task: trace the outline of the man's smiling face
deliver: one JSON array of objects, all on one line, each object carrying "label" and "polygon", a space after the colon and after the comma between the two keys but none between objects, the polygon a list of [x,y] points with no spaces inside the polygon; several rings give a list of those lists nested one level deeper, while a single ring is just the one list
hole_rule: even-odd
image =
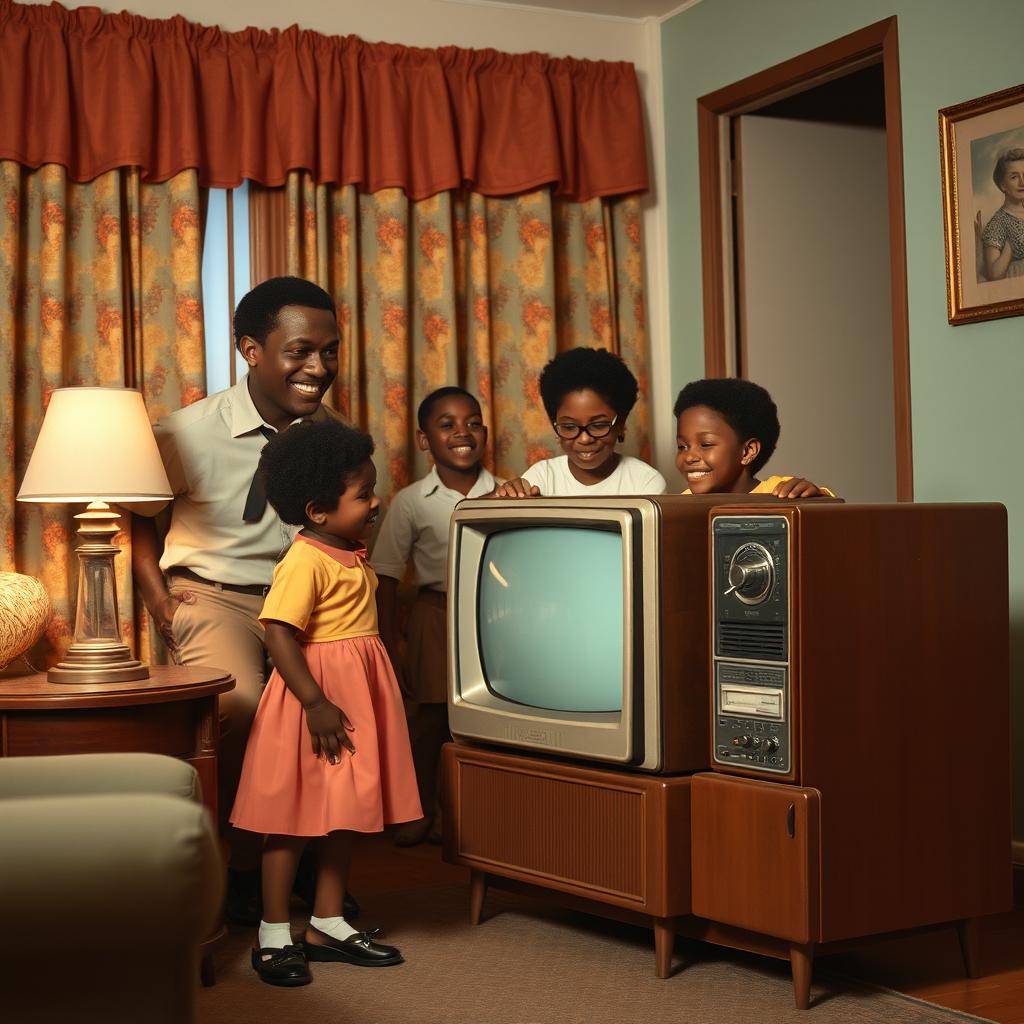
[{"label": "man's smiling face", "polygon": [[340,343],[335,315],[329,310],[287,304],[279,310],[275,327],[268,332],[262,343],[249,337],[241,339],[240,348],[249,366],[250,394],[264,421],[281,430],[294,420],[315,413],[337,374]]}]

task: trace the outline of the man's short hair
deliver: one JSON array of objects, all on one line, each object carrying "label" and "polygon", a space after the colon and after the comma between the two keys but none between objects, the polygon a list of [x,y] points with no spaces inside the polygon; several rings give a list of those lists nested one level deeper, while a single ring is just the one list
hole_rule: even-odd
[{"label": "man's short hair", "polygon": [[250,337],[263,346],[268,334],[276,327],[280,310],[286,306],[298,306],[329,310],[336,315],[335,303],[324,289],[309,280],[291,276],[269,278],[255,287],[240,300],[236,308],[233,320],[235,343],[239,350],[242,337]]}]

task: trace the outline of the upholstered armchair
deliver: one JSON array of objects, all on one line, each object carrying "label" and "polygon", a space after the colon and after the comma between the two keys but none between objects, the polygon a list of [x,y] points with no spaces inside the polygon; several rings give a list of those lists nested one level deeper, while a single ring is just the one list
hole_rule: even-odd
[{"label": "upholstered armchair", "polygon": [[21,1024],[41,1022],[183,1024],[194,1020],[201,940],[208,936],[220,911],[223,877],[216,837],[208,812],[199,803],[196,771],[184,762],[160,755],[123,753],[0,758],[0,1018]]}]

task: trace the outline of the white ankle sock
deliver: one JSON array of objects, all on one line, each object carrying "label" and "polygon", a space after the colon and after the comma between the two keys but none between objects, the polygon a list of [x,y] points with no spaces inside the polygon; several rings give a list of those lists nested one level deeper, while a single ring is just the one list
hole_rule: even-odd
[{"label": "white ankle sock", "polygon": [[344,940],[357,933],[357,929],[353,928],[342,916],[323,918],[319,918],[311,915],[310,924],[316,929],[340,941]]},{"label": "white ankle sock", "polygon": [[280,949],[287,945],[293,944],[289,923],[269,923],[261,920],[259,925],[258,940],[259,949]]}]

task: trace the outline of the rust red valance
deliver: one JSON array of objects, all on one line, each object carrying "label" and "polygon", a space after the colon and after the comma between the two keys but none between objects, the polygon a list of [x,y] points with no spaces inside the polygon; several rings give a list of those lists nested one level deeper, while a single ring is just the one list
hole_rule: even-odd
[{"label": "rust red valance", "polygon": [[290,169],[309,169],[320,183],[358,184],[370,191],[398,185],[415,199],[463,185],[490,196],[511,194],[551,183],[557,193],[579,199],[641,191],[648,186],[642,107],[633,65],[450,47],[433,50],[364,41],[354,36],[330,36],[298,29],[227,32],[175,18],[160,21],[127,14],[105,15],[95,8],[66,9],[59,4],[27,5],[0,0],[0,156],[34,168],[48,162],[63,165],[74,180],[87,181],[116,166],[138,165],[147,181],[163,181],[186,168],[197,168],[204,187],[235,187],[244,179],[280,186]]}]

